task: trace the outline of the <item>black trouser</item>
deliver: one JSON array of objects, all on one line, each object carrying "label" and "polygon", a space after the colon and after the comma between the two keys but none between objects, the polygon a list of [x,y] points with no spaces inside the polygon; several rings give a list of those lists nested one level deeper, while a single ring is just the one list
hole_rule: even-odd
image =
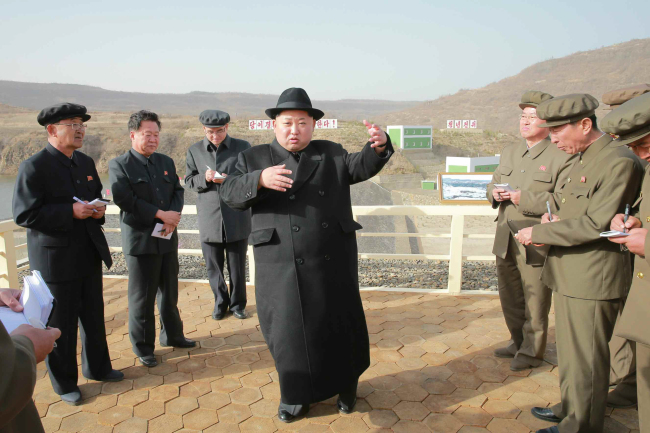
[{"label": "black trouser", "polygon": [[163,254],[125,255],[126,262],[129,274],[128,291],[129,319],[129,333],[134,353],[139,357],[152,355],[155,347],[155,324],[154,303],[157,302],[160,315],[160,343],[164,345],[171,345],[183,337],[183,326],[177,306],[178,298],[178,250]]},{"label": "black trouser", "polygon": [[[228,308],[232,311],[241,311],[245,309],[247,301],[246,292],[246,275],[245,270],[247,246],[247,239],[226,243],[201,242],[201,245],[208,273],[209,282],[215,298],[215,304],[214,311],[226,312]],[[223,275],[224,262],[226,258],[229,275],[230,289],[230,294]]]},{"label": "black trouser", "polygon": [[[352,383],[339,392],[339,398],[346,407],[351,409],[355,400],[358,386],[358,379]],[[309,403],[294,405],[289,404],[282,402],[282,396],[281,401],[279,405],[279,410],[284,410],[295,416],[301,412],[305,407],[309,407],[311,405]]]},{"label": "black trouser", "polygon": [[57,341],[56,346],[46,359],[46,363],[54,391],[58,394],[65,394],[77,390],[78,369],[77,364],[77,330],[79,325],[82,347],[81,359],[82,363],[82,372],[85,377],[94,380],[100,380],[112,371],[107,342],[104,318],[103,289],[101,262],[98,256],[90,275],[72,281],[58,282],[45,281],[56,301],[55,307],[50,318],[49,326],[61,329],[61,336]]}]

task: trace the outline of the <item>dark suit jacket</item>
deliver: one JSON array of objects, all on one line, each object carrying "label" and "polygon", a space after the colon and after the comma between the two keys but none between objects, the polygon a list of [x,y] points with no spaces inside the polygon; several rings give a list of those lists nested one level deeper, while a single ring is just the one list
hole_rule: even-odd
[{"label": "dark suit jacket", "polygon": [[109,181],[111,185],[114,203],[120,208],[120,222],[123,253],[132,255],[153,254],[163,254],[178,249],[178,237],[176,229],[169,241],[151,236],[156,223],[163,223],[155,217],[157,210],[182,212],[184,202],[184,191],[180,183],[173,160],[168,156],[158,153],[153,153],[148,160],[142,155],[131,149],[124,154],[115,158],[109,162]]},{"label": "dark suit jacket", "polygon": [[[212,182],[208,183],[205,177],[207,166],[221,173],[234,174],[237,161],[238,154],[252,146],[246,141],[237,139],[227,136],[215,152],[214,147],[207,138],[192,145],[187,151],[185,187],[190,190],[198,193],[197,206],[200,236],[201,242],[232,242],[248,238],[251,229],[250,210],[238,211],[232,209],[224,203],[220,196],[221,185]],[[225,230],[226,238],[224,241],[222,226]]]},{"label": "dark suit jacket", "polygon": [[10,337],[1,322],[0,324],[0,387],[0,433],[15,433],[24,432],[37,433],[44,432],[39,415],[32,398],[36,380],[36,362],[33,344],[31,340],[24,336]]},{"label": "dark suit jacket", "polygon": [[90,201],[101,196],[102,185],[92,159],[83,153],[74,151],[72,160],[48,143],[47,147],[23,162],[20,166],[15,186],[13,201],[13,213],[16,224],[27,228],[27,242],[30,267],[40,271],[45,281],[57,282],[71,280],[86,276],[90,273],[91,265],[101,258],[109,268],[113,264],[102,227],[105,218],[99,219],[89,218],[81,220],[73,218],[73,197]]}]

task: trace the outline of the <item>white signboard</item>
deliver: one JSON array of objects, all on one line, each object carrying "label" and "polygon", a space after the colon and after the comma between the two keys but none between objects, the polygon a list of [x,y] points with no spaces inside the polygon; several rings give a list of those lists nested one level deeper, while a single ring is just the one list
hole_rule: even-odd
[{"label": "white signboard", "polygon": [[[269,119],[270,120],[249,120],[249,130],[273,130],[273,121]],[[338,125],[337,119],[321,119],[316,122],[316,129],[337,129]]]},{"label": "white signboard", "polygon": [[475,120],[447,120],[447,129],[476,129],[477,127],[477,121]]}]

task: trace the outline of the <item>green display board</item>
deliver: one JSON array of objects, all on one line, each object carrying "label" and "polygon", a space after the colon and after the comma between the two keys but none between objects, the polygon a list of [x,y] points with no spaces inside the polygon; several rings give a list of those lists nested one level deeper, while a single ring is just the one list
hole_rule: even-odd
[{"label": "green display board", "polygon": [[[431,137],[409,137],[407,138],[405,133],[404,144],[403,149],[412,149],[431,148]],[[391,138],[392,141],[392,135]]]},{"label": "green display board", "polygon": [[397,128],[392,128],[388,130],[389,135],[392,143],[395,148],[399,148],[401,143],[401,129]]},{"label": "green display board", "polygon": [[449,168],[449,172],[452,173],[464,173],[468,172],[468,167],[463,165],[464,166],[454,165],[450,165]]},{"label": "green display board", "polygon": [[404,134],[405,136],[414,135],[431,135],[433,131],[429,128],[406,128],[405,126],[404,130]]},{"label": "green display board", "polygon": [[422,181],[421,185],[423,190],[437,190],[437,181],[428,181],[424,180],[426,181]]},{"label": "green display board", "polygon": [[475,166],[475,172],[494,172],[498,166],[498,164],[494,164],[492,165],[487,165]]}]

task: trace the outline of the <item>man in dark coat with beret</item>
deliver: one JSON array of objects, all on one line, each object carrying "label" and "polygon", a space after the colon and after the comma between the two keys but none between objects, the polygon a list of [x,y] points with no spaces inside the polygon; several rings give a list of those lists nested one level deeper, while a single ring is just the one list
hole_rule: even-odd
[{"label": "man in dark coat with beret", "polygon": [[[115,203],[120,209],[120,225],[122,237],[122,248],[129,273],[128,292],[129,316],[129,334],[133,349],[142,364],[148,367],[157,366],[157,361],[154,354],[155,344],[155,324],[154,303],[157,302],[160,315],[160,345],[186,348],[195,346],[195,342],[184,337],[183,326],[178,309],[178,237],[176,229],[180,221],[184,200],[184,190],[179,182],[174,163],[170,157],[157,152],[161,123],[156,113],[142,110],[131,115],[128,125],[133,148],[109,162],[109,178]],[[155,236],[153,234],[172,236],[168,239]],[[162,228],[155,229],[160,223]]]},{"label": "man in dark coat with beret", "polygon": [[[234,172],[238,154],[252,146],[246,141],[233,138],[228,135],[230,117],[228,113],[217,110],[205,110],[200,114],[199,119],[203,125],[205,137],[187,149],[185,187],[198,193],[197,204],[200,239],[211,288],[215,297],[215,303],[212,317],[216,320],[222,320],[229,309],[236,318],[246,319],[246,279],[245,270],[247,246],[247,239],[250,233],[250,210],[242,211],[235,211],[225,204],[220,196],[221,185],[228,174]],[[224,260],[227,264],[230,280],[230,294],[223,275]]]},{"label": "man in dark coat with beret", "polygon": [[359,292],[357,247],[355,231],[362,227],[353,220],[350,195],[350,185],[366,180],[378,173],[394,152],[388,137],[381,129],[364,121],[371,138],[361,152],[350,154],[339,144],[323,140],[311,140],[316,121],[324,115],[322,111],[313,108],[306,92],[298,87],[283,91],[276,107],[265,111],[273,119],[276,139],[270,144],[256,146],[240,154],[235,172],[229,175],[221,188],[221,198],[231,207],[237,209],[252,209],[252,231],[248,243],[253,245],[257,272],[255,280],[257,308],[262,332],[274,359],[279,376],[281,399],[278,415],[281,421],[289,422],[306,413],[311,403],[339,395],[337,405],[340,412],[350,414],[356,402],[356,390],[359,377],[370,364],[368,332]]},{"label": "man in dark coat with beret", "polygon": [[77,331],[79,323],[81,331],[83,376],[93,380],[118,381],[124,377],[121,372],[112,369],[106,338],[103,297],[102,261],[110,268],[112,261],[103,230],[105,206],[96,207],[85,203],[101,197],[102,186],[93,159],[78,151],[82,146],[89,117],[85,106],[69,103],[62,103],[43,109],[37,117],[38,123],[47,129],[48,143],[45,148],[22,163],[16,181],[13,202],[13,213],[16,224],[27,228],[27,242],[30,267],[40,272],[56,301],[49,325],[60,329],[62,335],[53,351],[47,357],[46,361],[54,391],[67,403],[75,405],[81,403],[81,394],[77,384]]}]

